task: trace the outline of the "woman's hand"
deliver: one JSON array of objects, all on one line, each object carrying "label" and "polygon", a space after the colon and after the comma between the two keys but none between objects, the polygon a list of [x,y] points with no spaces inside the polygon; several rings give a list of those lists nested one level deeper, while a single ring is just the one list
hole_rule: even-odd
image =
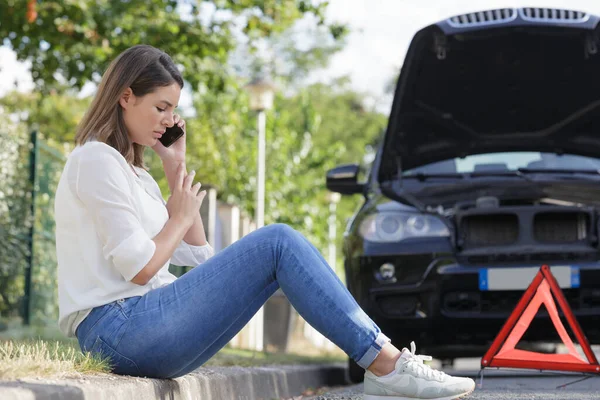
[{"label": "woman's hand", "polygon": [[192,184],[195,174],[194,170],[186,175],[184,170],[185,168],[183,163],[180,163],[177,172],[177,177],[172,189],[172,193],[166,205],[170,218],[176,219],[181,223],[191,226],[198,215],[203,200],[206,194],[206,191],[199,192],[202,183]]},{"label": "woman's hand", "polygon": [[180,163],[185,161],[186,147],[186,123],[178,114],[174,114],[174,124],[182,128],[184,133],[182,137],[181,137],[170,146],[168,147],[163,146],[159,140],[152,148],[159,156],[163,163]]}]

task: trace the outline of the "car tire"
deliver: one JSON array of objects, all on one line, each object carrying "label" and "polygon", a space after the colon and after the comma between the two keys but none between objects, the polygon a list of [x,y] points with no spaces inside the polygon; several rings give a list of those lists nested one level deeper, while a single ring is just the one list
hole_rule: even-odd
[{"label": "car tire", "polygon": [[365,370],[357,364],[354,360],[350,359],[349,358],[348,365],[348,379],[350,383],[355,383],[355,384],[363,382],[364,378]]}]

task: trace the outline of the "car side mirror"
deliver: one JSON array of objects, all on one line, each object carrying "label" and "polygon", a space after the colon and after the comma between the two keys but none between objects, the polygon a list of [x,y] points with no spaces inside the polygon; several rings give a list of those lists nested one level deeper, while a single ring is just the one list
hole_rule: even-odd
[{"label": "car side mirror", "polygon": [[359,171],[359,166],[355,164],[347,164],[345,165],[341,165],[327,171],[326,178],[326,187],[331,191],[346,195],[349,195],[358,193],[362,193],[364,189],[364,184],[357,183],[357,179]]}]

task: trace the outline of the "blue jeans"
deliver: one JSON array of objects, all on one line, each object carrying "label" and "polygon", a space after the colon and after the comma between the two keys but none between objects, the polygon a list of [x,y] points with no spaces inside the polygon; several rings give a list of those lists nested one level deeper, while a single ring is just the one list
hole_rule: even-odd
[{"label": "blue jeans", "polygon": [[195,370],[208,360],[233,338],[277,289],[281,288],[293,306],[306,321],[338,346],[361,366],[366,369],[389,340],[363,311],[315,247],[300,233],[284,224],[272,224],[250,233],[164,287],[152,290],[144,295],[124,299],[94,308],[78,327],[76,333],[82,351],[90,351],[110,358],[114,373],[157,378],[176,378]]}]

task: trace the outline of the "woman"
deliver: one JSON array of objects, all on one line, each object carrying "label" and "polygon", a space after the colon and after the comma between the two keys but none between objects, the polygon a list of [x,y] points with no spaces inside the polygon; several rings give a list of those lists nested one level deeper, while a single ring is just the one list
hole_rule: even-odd
[{"label": "woman", "polygon": [[[214,256],[212,247],[207,243],[199,210],[205,194],[194,181],[194,171],[186,172],[186,134],[169,147],[164,147],[159,140],[166,128],[176,124],[185,130],[185,122],[175,112],[183,85],[183,79],[168,54],[150,46],[139,45],[126,50],[113,61],[103,76],[96,95],[76,134],[77,146],[69,156],[58,186],[55,203],[56,241],[59,269],[59,326],[66,335],[77,337],[82,350],[109,356],[115,373],[160,378],[179,377],[199,367],[231,340],[275,291],[281,288],[297,311],[310,323],[365,368],[365,399],[399,399],[403,397],[437,399],[457,398],[473,391],[474,383],[471,379],[455,378],[433,370],[409,350],[399,351],[360,308],[317,250],[300,233],[282,224],[266,226],[242,238]],[[170,189],[170,197],[165,203],[157,184],[145,168],[142,156],[145,147],[149,147],[160,157]],[[177,279],[168,270],[169,263],[197,266]]]}]

